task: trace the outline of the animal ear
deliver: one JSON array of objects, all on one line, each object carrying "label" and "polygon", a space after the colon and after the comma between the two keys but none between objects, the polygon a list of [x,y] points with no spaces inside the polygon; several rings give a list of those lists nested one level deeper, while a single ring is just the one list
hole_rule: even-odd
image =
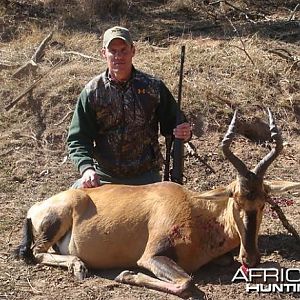
[{"label": "animal ear", "polygon": [[300,191],[300,182],[281,181],[280,180],[276,181],[274,180],[266,181],[265,179],[264,184],[268,191],[269,192],[274,194],[283,192],[291,190],[298,191]]},{"label": "animal ear", "polygon": [[201,199],[208,200],[216,200],[214,201],[223,200],[228,200],[228,197],[229,199],[231,193],[230,192],[227,187],[221,188],[219,188],[208,191],[201,193],[200,194]]}]

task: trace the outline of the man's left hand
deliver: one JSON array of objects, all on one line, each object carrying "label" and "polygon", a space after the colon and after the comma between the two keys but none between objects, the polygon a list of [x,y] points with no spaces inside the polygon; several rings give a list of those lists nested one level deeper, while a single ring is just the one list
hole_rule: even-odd
[{"label": "man's left hand", "polygon": [[189,123],[185,122],[185,123],[180,124],[175,127],[177,128],[174,128],[173,133],[175,137],[176,138],[181,139],[185,142],[189,141],[191,137],[192,133],[191,129],[191,125]]}]

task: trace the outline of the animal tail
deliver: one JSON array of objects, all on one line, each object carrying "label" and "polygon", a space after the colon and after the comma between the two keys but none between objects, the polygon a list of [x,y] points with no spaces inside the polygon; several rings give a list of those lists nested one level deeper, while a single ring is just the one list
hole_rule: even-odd
[{"label": "animal tail", "polygon": [[14,256],[19,259],[23,259],[27,264],[30,264],[35,263],[35,259],[31,246],[33,243],[34,239],[33,235],[32,222],[30,218],[26,218],[23,227],[23,235],[21,243],[14,251]]}]

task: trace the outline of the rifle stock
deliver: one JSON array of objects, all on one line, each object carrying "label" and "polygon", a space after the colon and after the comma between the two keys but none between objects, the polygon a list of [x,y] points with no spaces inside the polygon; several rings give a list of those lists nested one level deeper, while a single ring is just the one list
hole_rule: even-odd
[{"label": "rifle stock", "polygon": [[[183,176],[184,162],[183,158],[184,152],[184,145],[183,140],[175,138],[174,140],[173,149],[173,168],[171,174],[171,181],[181,184],[183,183]],[[183,73],[183,69],[185,53],[185,46],[183,45],[181,49],[181,56],[180,75],[179,79],[178,100],[178,107],[176,119],[176,125],[182,124],[183,120],[183,114],[181,110],[181,99],[182,89]]]},{"label": "rifle stock", "polygon": [[165,137],[166,151],[165,162],[164,175],[163,180],[165,181],[169,181],[170,177],[170,165],[171,151],[173,142],[173,138],[172,135],[169,135]]}]

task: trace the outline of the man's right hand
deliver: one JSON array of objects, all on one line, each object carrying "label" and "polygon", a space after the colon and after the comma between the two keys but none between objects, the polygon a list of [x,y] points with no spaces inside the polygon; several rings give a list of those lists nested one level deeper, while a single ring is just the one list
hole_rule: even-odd
[{"label": "man's right hand", "polygon": [[87,188],[91,188],[100,186],[100,177],[96,172],[94,169],[87,169],[83,174],[81,178],[82,186],[82,187]]}]

